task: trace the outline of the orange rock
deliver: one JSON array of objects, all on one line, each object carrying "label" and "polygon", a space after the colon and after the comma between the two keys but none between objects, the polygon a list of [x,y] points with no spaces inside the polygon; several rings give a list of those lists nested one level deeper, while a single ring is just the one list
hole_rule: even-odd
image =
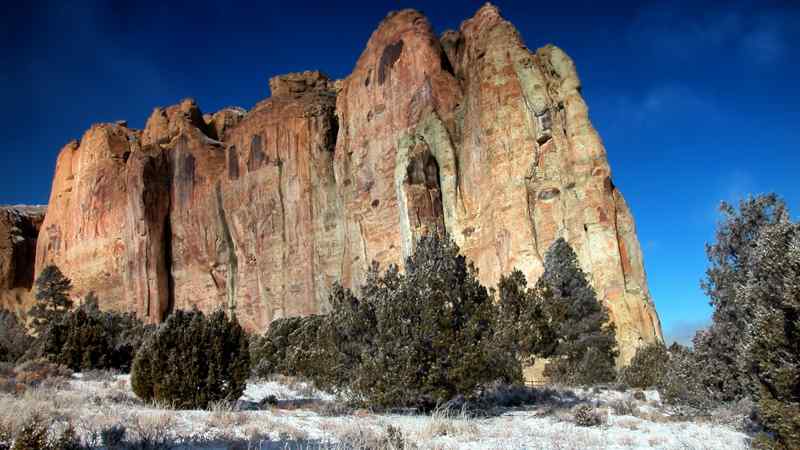
[{"label": "orange rock", "polygon": [[562,236],[571,243],[618,327],[623,361],[629,359],[640,344],[662,340],[660,326],[648,289],[633,219],[620,192],[615,188],[602,142],[590,122],[573,61],[559,48],[550,45],[531,53],[515,29],[488,3],[457,30],[436,37],[427,19],[414,10],[389,14],[370,38],[351,75],[335,83],[316,70],[271,78],[272,96],[248,112],[234,107],[204,116],[193,100],[153,112],[141,133],[118,124],[95,126],[60,153],[48,212],[38,244],[37,268],[55,261],[74,282],[78,295],[95,289],[105,307],[134,311],[156,322],[175,308],[231,308],[249,330],[263,330],[274,318],[325,312],[329,288],[335,280],[358,289],[371,262],[401,265],[421,234],[444,228],[478,267],[481,280],[490,286],[516,266],[533,282],[543,271],[542,256],[553,241]]}]

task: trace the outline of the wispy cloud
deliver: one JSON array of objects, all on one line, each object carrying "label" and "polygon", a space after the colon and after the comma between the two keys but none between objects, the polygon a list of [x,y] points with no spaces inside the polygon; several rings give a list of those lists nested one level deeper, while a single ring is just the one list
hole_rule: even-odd
[{"label": "wispy cloud", "polygon": [[616,109],[621,123],[633,124],[637,126],[646,126],[650,125],[661,126],[667,121],[672,122],[684,122],[699,123],[717,119],[723,116],[724,111],[711,96],[678,82],[671,82],[654,85],[641,92],[633,92],[615,97]]},{"label": "wispy cloud", "polygon": [[757,3],[729,2],[716,7],[699,9],[694,2],[677,1],[668,3],[662,2],[646,6],[641,9],[628,30],[628,38],[633,44],[648,46],[655,55],[686,61],[705,58],[722,52],[733,53],[747,62],[755,62],[761,64],[771,64],[786,58],[789,44],[795,38],[797,27],[800,23],[800,12],[794,9],[786,11],[765,8]]}]

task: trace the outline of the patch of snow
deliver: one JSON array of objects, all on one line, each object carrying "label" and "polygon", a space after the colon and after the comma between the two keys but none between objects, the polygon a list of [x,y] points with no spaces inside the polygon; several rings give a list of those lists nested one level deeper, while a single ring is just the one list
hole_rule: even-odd
[{"label": "patch of snow", "polygon": [[[78,432],[85,436],[92,431],[85,424],[100,428],[122,423],[131,432],[140,423],[168,423],[170,435],[186,443],[181,448],[229,448],[225,443],[237,440],[270,439],[269,446],[259,448],[318,448],[318,444],[337,443],[344,437],[371,433],[382,436],[390,425],[399,429],[407,440],[423,449],[464,449],[481,450],[504,449],[656,449],[667,450],[687,448],[698,449],[743,450],[748,448],[749,436],[725,426],[702,423],[670,421],[658,422],[629,415],[615,415],[607,405],[620,400],[633,401],[633,393],[608,390],[575,390],[582,400],[596,405],[607,416],[607,424],[595,427],[580,427],[570,421],[568,416],[543,412],[542,404],[510,411],[497,416],[480,418],[414,415],[355,413],[351,415],[332,417],[321,416],[318,412],[300,407],[289,409],[274,408],[242,411],[222,405],[210,411],[200,410],[173,411],[157,405],[142,404],[131,392],[129,375],[118,375],[111,381],[88,381],[78,372],[63,390],[42,390],[36,401],[50,401],[54,410],[79,424]],[[271,394],[279,400],[311,400],[333,401],[333,396],[315,390],[301,382],[250,381],[240,400],[256,404]],[[19,411],[30,398],[0,395],[0,411]],[[640,411],[659,413],[656,403],[660,398],[646,394],[647,403],[636,401]]]}]

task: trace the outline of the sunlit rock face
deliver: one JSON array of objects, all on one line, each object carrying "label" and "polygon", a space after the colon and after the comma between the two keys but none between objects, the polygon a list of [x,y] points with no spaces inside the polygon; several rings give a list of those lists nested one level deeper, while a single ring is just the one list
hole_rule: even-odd
[{"label": "sunlit rock face", "polygon": [[552,241],[563,236],[572,246],[616,324],[623,361],[629,359],[640,344],[662,340],[660,326],[648,289],[632,215],[612,180],[604,146],[590,122],[573,60],[552,45],[532,52],[525,47],[516,29],[489,4],[455,30],[437,37],[425,17],[412,9],[391,13],[378,25],[348,78],[334,81],[315,71],[283,75],[270,79],[271,96],[248,111],[233,106],[205,116],[193,100],[154,110],[143,131],[129,129],[123,124],[93,126],[79,142],[68,143],[59,156],[49,207],[37,244],[36,270],[53,261],[73,280],[78,296],[95,290],[105,308],[134,311],[152,321],[160,321],[175,308],[231,309],[249,330],[263,330],[274,318],[326,312],[328,291],[335,280],[357,290],[372,263],[401,265],[422,234],[446,230],[478,268],[481,281],[492,287],[501,275],[519,267],[532,283],[543,273],[543,256]]}]

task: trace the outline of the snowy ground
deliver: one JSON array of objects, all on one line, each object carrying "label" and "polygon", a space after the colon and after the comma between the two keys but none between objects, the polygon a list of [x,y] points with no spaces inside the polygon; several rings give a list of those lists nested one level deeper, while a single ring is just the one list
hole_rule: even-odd
[{"label": "snowy ground", "polygon": [[[344,413],[334,408],[334,398],[315,390],[306,384],[286,379],[251,382],[237,406],[219,405],[209,411],[174,411],[163,405],[145,405],[131,393],[128,375],[109,377],[104,381],[90,381],[76,375],[62,386],[33,389],[18,397],[0,393],[0,420],[19,422],[34,412],[72,423],[85,441],[100,448],[102,431],[116,425],[124,425],[129,436],[156,441],[183,443],[182,448],[301,449],[334,448],[399,448],[392,428],[399,431],[407,448],[436,449],[748,449],[748,436],[727,426],[676,420],[664,413],[656,392],[646,392],[636,400],[632,391],[576,391],[577,396],[560,406],[557,402],[501,412],[494,416],[483,418],[468,417],[464,414],[402,415],[380,415],[358,410]],[[606,423],[596,427],[580,427],[574,423],[571,410],[577,402],[592,404],[603,417]],[[278,404],[259,406],[259,401],[273,395]]]}]

